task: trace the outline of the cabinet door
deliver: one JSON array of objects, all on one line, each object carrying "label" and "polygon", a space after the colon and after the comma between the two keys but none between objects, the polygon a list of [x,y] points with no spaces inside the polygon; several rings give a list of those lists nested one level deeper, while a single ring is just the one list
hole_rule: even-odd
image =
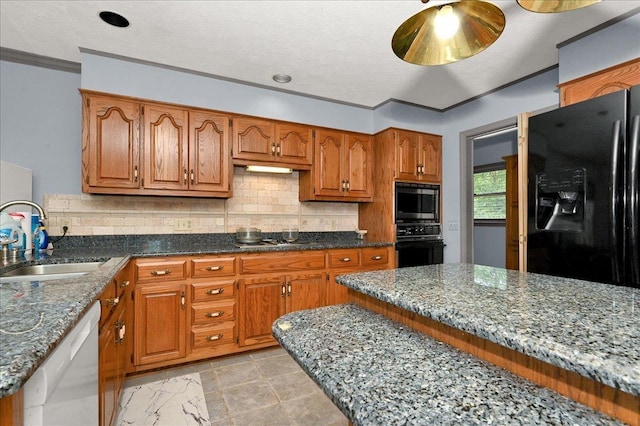
[{"label": "cabinet door", "polygon": [[421,159],[420,163],[422,166],[422,170],[420,173],[420,180],[430,182],[441,182],[441,137],[433,135],[421,135],[421,142],[420,146],[421,152]]},{"label": "cabinet door", "polygon": [[188,130],[188,111],[163,105],[147,104],[144,107],[144,154],[145,158],[144,187],[148,189],[183,190],[188,188],[188,172],[187,168],[188,158],[188,148],[187,144]]},{"label": "cabinet door", "polygon": [[239,281],[239,345],[243,346],[274,341],[270,328],[275,320],[286,313],[285,307],[286,289],[284,276],[274,276],[276,277],[247,278]]},{"label": "cabinet door", "polygon": [[369,198],[373,196],[373,163],[372,138],[366,135],[348,134],[346,143],[347,153],[345,161],[345,178],[347,181],[347,196],[354,198]]},{"label": "cabinet door", "polygon": [[419,134],[413,132],[397,131],[396,144],[396,161],[397,179],[404,180],[419,180],[418,167],[420,160],[420,138]]},{"label": "cabinet door", "polygon": [[185,284],[179,283],[156,284],[138,285],[135,291],[135,331],[134,335],[135,359],[136,366],[156,362],[181,358],[185,356],[186,350],[186,323]]},{"label": "cabinet door", "polygon": [[273,161],[276,153],[276,145],[274,135],[274,124],[270,121],[247,118],[234,118],[233,123],[233,159],[264,161]]},{"label": "cabinet door", "polygon": [[287,277],[287,306],[286,311],[290,312],[307,309],[314,309],[326,305],[326,278],[324,273],[318,273],[314,274],[309,274],[291,275]]},{"label": "cabinet door", "polygon": [[228,117],[200,111],[190,111],[189,119],[189,189],[200,191],[228,192],[230,188],[229,140],[229,121]]},{"label": "cabinet door", "polygon": [[305,165],[311,166],[313,157],[313,143],[312,128],[307,126],[289,123],[278,123],[275,128],[276,136],[276,160],[281,163]]},{"label": "cabinet door", "polygon": [[314,195],[325,196],[344,196],[346,185],[345,179],[343,174],[345,150],[345,137],[344,133],[338,131],[322,130],[316,130],[314,174],[315,188]]},{"label": "cabinet door", "polygon": [[82,157],[83,191],[90,192],[90,187],[122,188],[140,188],[139,167],[140,104],[132,101],[115,98],[96,96],[84,95],[83,114],[83,138]]}]

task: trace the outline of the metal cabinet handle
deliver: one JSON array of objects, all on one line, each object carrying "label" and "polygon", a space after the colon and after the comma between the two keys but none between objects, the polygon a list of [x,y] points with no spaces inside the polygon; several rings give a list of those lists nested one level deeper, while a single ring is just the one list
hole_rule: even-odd
[{"label": "metal cabinet handle", "polygon": [[351,258],[349,257],[345,257],[343,258],[339,258],[339,261],[344,262],[350,262],[351,260]]},{"label": "metal cabinet handle", "polygon": [[119,321],[115,323],[116,333],[116,338],[115,343],[117,344],[121,344],[124,342],[124,338],[126,333],[126,329],[124,321]]},{"label": "metal cabinet handle", "polygon": [[208,271],[218,271],[223,269],[224,267],[224,265],[219,265],[215,266],[209,266],[205,268]]},{"label": "metal cabinet handle", "polygon": [[350,191],[350,181],[348,180],[345,181],[346,185],[346,191]]},{"label": "metal cabinet handle", "polygon": [[275,156],[276,152],[276,145],[277,144],[273,143],[271,145],[271,155]]},{"label": "metal cabinet handle", "polygon": [[186,185],[187,183],[187,170],[185,167],[183,170],[183,184]]},{"label": "metal cabinet handle", "polygon": [[224,311],[218,311],[216,312],[209,312],[205,313],[205,316],[209,318],[216,318],[222,316],[224,313]]},{"label": "metal cabinet handle", "polygon": [[170,274],[173,271],[170,269],[167,269],[163,270],[156,270],[149,272],[154,276],[162,276]]},{"label": "metal cabinet handle", "polygon": [[209,341],[215,341],[220,340],[223,336],[223,334],[218,334],[216,335],[210,335],[206,336],[206,340]]},{"label": "metal cabinet handle", "polygon": [[286,296],[286,288],[284,283],[282,283],[281,286],[281,296],[284,297]]},{"label": "metal cabinet handle", "polygon": [[221,294],[224,292],[224,288],[218,288],[216,289],[210,289],[206,291],[206,294],[209,295],[216,295]]},{"label": "metal cabinet handle", "polygon": [[134,166],[134,182],[138,182],[138,166],[136,166],[138,165]]},{"label": "metal cabinet handle", "polygon": [[374,256],[373,257],[372,255],[371,260],[381,260],[382,258],[382,256],[378,255]]},{"label": "metal cabinet handle", "polygon": [[190,183],[193,184],[194,184],[195,178],[194,170],[192,168],[190,171]]},{"label": "metal cabinet handle", "polygon": [[119,288],[126,288],[130,283],[130,281],[128,280],[121,282],[119,286],[121,287]]},{"label": "metal cabinet handle", "polygon": [[292,292],[292,287],[291,283],[288,283],[287,286],[288,295],[290,296]]},{"label": "metal cabinet handle", "polygon": [[276,153],[278,157],[282,157],[281,148],[280,144],[277,144],[277,151]]},{"label": "metal cabinet handle", "polygon": [[186,306],[185,293],[183,290],[181,293],[181,309],[184,310]]},{"label": "metal cabinet handle", "polygon": [[105,303],[107,307],[113,307],[117,306],[119,302],[119,298],[115,297],[117,298],[107,299],[106,298]]}]

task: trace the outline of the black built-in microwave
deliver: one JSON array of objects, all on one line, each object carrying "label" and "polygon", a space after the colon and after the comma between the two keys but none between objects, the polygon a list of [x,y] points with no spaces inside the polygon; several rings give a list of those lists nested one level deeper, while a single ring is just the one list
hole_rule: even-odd
[{"label": "black built-in microwave", "polygon": [[440,185],[400,182],[396,182],[395,187],[395,223],[411,221],[423,221],[436,223],[440,223]]}]

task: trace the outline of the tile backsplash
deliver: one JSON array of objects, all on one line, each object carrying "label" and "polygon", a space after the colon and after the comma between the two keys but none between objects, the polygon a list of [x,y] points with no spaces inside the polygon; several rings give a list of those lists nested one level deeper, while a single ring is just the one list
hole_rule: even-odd
[{"label": "tile backsplash", "polygon": [[84,195],[49,194],[44,196],[44,207],[48,217],[47,224],[51,236],[62,235],[62,226],[69,225],[68,235],[120,235],[192,233],[222,233],[235,232],[236,228],[244,226],[255,226],[266,232],[279,232],[283,227],[296,226],[303,232],[349,231],[356,230],[358,223],[358,207],[356,203],[310,202],[298,202],[298,171],[288,175],[261,174],[248,172],[238,167],[234,168],[233,197],[228,199],[144,196]]}]

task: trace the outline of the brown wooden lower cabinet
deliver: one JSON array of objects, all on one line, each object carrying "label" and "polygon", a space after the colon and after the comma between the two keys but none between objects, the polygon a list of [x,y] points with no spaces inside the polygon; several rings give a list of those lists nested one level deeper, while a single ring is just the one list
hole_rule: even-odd
[{"label": "brown wooden lower cabinet", "polygon": [[182,282],[169,282],[138,285],[135,290],[135,311],[134,356],[136,366],[170,360],[179,360],[186,355],[186,284]]}]

